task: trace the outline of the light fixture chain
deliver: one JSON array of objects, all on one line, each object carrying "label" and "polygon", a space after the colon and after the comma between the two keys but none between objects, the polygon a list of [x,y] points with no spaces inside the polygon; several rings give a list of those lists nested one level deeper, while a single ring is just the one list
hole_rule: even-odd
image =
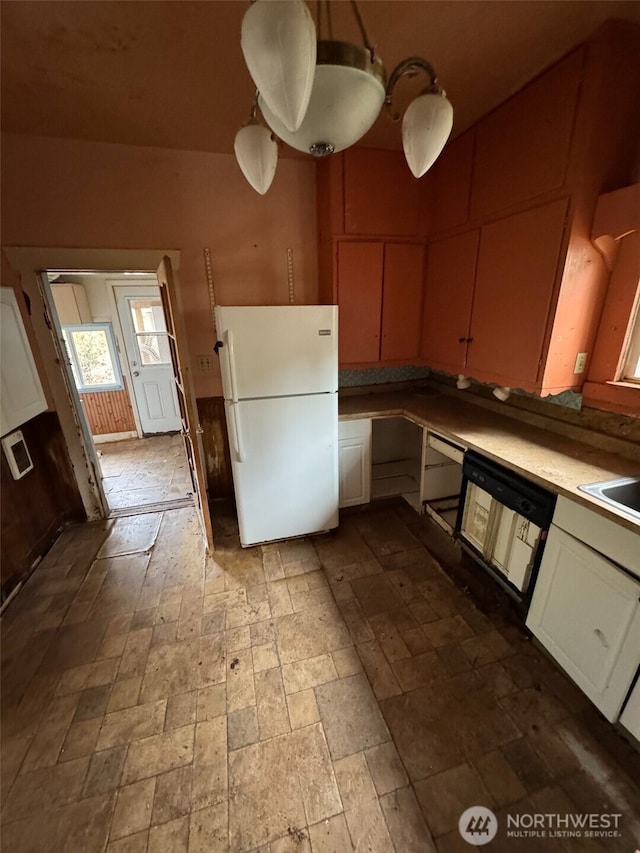
[{"label": "light fixture chain", "polygon": [[371,42],[367,34],[363,19],[356,0],[351,0],[351,6],[359,28],[364,45],[369,51],[371,55],[371,61],[373,61],[375,57],[375,47]]}]

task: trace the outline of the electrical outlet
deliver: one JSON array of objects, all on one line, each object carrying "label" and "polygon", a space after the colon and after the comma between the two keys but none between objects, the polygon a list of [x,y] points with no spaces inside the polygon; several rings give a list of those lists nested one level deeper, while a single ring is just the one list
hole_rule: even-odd
[{"label": "electrical outlet", "polygon": [[198,369],[203,370],[210,370],[212,367],[212,357],[208,355],[198,355],[197,358],[197,363]]},{"label": "electrical outlet", "polygon": [[574,374],[581,374],[584,372],[588,353],[583,352],[577,354],[574,367]]}]

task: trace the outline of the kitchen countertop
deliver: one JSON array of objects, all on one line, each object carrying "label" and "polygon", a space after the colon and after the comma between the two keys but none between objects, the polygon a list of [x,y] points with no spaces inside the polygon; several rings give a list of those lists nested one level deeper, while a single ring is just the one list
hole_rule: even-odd
[{"label": "kitchen countertop", "polygon": [[530,480],[558,494],[564,495],[639,533],[640,524],[625,514],[578,490],[578,485],[600,482],[624,476],[640,476],[640,463],[545,429],[533,426],[443,393],[426,389],[412,392],[387,392],[341,395],[339,399],[339,420],[372,417],[404,416],[469,449],[475,450]]}]

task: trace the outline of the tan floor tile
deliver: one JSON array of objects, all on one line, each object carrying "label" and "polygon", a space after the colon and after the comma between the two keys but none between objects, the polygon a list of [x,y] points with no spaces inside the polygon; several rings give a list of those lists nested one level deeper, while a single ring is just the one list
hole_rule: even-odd
[{"label": "tan floor tile", "polygon": [[435,648],[463,640],[469,637],[473,637],[473,631],[460,614],[435,621],[427,624],[423,626],[423,630]]},{"label": "tan floor tile", "polygon": [[392,741],[373,747],[366,751],[365,755],[374,783],[377,792],[380,796],[407,785],[409,781],[395,746]]},{"label": "tan floor tile", "polygon": [[273,581],[284,577],[284,572],[281,558],[277,545],[267,545],[262,547],[263,555],[263,562],[264,574],[267,581]]},{"label": "tan floor tile", "polygon": [[102,723],[102,718],[94,718],[96,719],[85,720],[72,724],[68,731],[67,735],[58,760],[60,761],[67,761],[87,755],[91,755],[94,750]]},{"label": "tan floor tile", "polygon": [[149,834],[147,853],[187,853],[189,840],[189,817],[185,816],[159,826],[152,827]]},{"label": "tan floor tile", "polygon": [[272,617],[277,617],[289,614],[293,612],[293,606],[291,598],[290,591],[287,581],[283,579],[268,583],[268,597],[270,604]]},{"label": "tan floor tile", "polygon": [[384,699],[402,692],[398,681],[377,640],[373,640],[367,643],[360,644],[357,649],[365,671],[375,694],[378,699]]},{"label": "tan floor tile", "polygon": [[83,691],[78,700],[77,706],[74,714],[73,721],[87,720],[104,715],[106,712],[112,689],[110,685],[105,685],[98,687],[93,687]]},{"label": "tan floor tile", "polygon": [[319,721],[319,712],[313,689],[308,689],[300,692],[287,695],[287,702],[291,727],[293,729],[301,728],[312,724]]},{"label": "tan floor tile", "polygon": [[307,829],[291,827],[286,836],[271,842],[268,846],[269,853],[312,853]]},{"label": "tan floor tile", "polygon": [[163,645],[150,650],[144,674],[140,696],[140,702],[146,702],[172,695],[184,693],[195,688],[197,682],[198,656],[198,641],[192,641],[170,645]]},{"label": "tan floor tile", "polygon": [[185,765],[157,776],[151,822],[155,824],[163,824],[168,821],[172,821],[188,814],[191,808],[192,765]]},{"label": "tan floor tile", "polygon": [[227,849],[228,841],[228,807],[226,801],[194,812],[190,815],[188,853],[212,853],[212,851],[223,851]]},{"label": "tan floor tile", "polygon": [[194,725],[189,725],[138,740],[130,745],[123,773],[123,783],[126,784],[173,769],[179,766],[190,763],[193,759],[194,749]]},{"label": "tan floor tile", "polygon": [[413,790],[409,787],[404,787],[382,796],[380,802],[389,832],[397,853],[436,853],[436,847],[417,802]]},{"label": "tan floor tile", "polygon": [[256,673],[276,667],[279,667],[279,659],[274,641],[273,642],[252,646],[253,664],[254,673]]},{"label": "tan floor tile", "polygon": [[123,710],[137,704],[142,683],[142,677],[139,676],[122,680],[115,683],[112,688],[107,708],[107,713]]},{"label": "tan floor tile", "polygon": [[25,757],[20,773],[23,774],[36,769],[54,765],[57,761],[77,705],[78,695],[57,696],[53,701],[42,724],[33,739]]},{"label": "tan floor tile", "polygon": [[480,777],[473,767],[466,763],[452,768],[415,784],[415,790],[418,801],[434,836],[439,837],[457,828],[460,815],[471,806],[479,805],[491,808],[495,805],[493,799],[485,787]]},{"label": "tan floor tile", "polygon": [[225,647],[223,641],[223,635],[216,634],[201,637],[198,644],[197,662],[198,687],[203,687],[224,682],[226,678],[225,659]]},{"label": "tan floor tile", "polygon": [[147,853],[148,831],[147,830],[131,835],[124,838],[110,842],[107,848],[107,853]]},{"label": "tan floor tile", "polygon": [[374,639],[374,634],[366,618],[358,601],[355,599],[340,603],[340,611],[347,627],[352,641],[356,644],[367,642]]},{"label": "tan floor tile", "polygon": [[277,669],[270,669],[263,672],[258,672],[255,676],[255,695],[260,736],[262,740],[281,734],[290,730],[290,725],[281,672]]},{"label": "tan floor tile", "polygon": [[4,805],[2,813],[2,821],[11,821],[30,816],[73,801],[79,797],[86,775],[89,762],[89,758],[82,758],[54,766],[40,769],[18,776],[11,789]]},{"label": "tan floor tile", "polygon": [[354,808],[377,798],[376,792],[364,753],[359,752],[334,762],[335,774],[343,805],[345,810]]},{"label": "tan floor tile", "polygon": [[326,654],[282,666],[283,681],[286,693],[293,693],[338,679],[338,674],[331,655]]},{"label": "tan floor tile", "polygon": [[310,837],[313,853],[346,853],[353,849],[344,814],[338,814],[309,828]]},{"label": "tan floor tile", "polygon": [[143,675],[149,651],[153,630],[152,628],[144,628],[129,633],[127,639],[124,651],[120,660],[120,665],[118,671],[118,680],[136,676]]},{"label": "tan floor tile", "polygon": [[[259,623],[249,626],[242,626],[225,631],[224,638],[224,645],[227,650],[234,649],[238,650],[248,648],[254,643],[253,636],[254,630],[258,630],[262,626],[270,624],[267,622],[265,623]],[[259,642],[266,642],[266,640]]]},{"label": "tan floor tile", "polygon": [[270,618],[271,612],[268,601],[264,601],[257,604],[236,605],[228,608],[226,623],[228,629],[249,625],[253,623],[260,622]]},{"label": "tan floor tile", "polygon": [[146,829],[150,826],[154,793],[156,781],[154,777],[119,788],[110,836],[111,839],[117,839]]},{"label": "tan floor tile", "polygon": [[305,827],[306,819],[291,739],[294,735],[288,734],[232,752],[229,756],[229,840],[231,849],[241,851],[249,850],[286,835],[289,827]]},{"label": "tan floor tile", "polygon": [[342,678],[357,674],[362,671],[362,664],[359,656],[356,650],[352,645],[345,648],[333,651],[331,655],[339,677]]},{"label": "tan floor tile", "polygon": [[446,671],[443,665],[435,652],[426,652],[407,659],[400,660],[393,663],[392,669],[402,691],[406,693],[444,676]]},{"label": "tan floor tile", "polygon": [[166,709],[166,699],[139,705],[110,713],[105,716],[95,749],[100,750],[134,741],[162,731]]},{"label": "tan floor tile", "polygon": [[226,683],[212,685],[199,689],[197,693],[196,714],[197,722],[201,722],[219,716],[226,714]]},{"label": "tan floor tile", "polygon": [[256,742],[260,739],[257,708],[254,706],[247,707],[230,713],[227,718],[228,738],[228,750],[235,750]]},{"label": "tan floor tile", "polygon": [[277,644],[281,662],[286,664],[324,654],[349,645],[349,637],[339,613],[333,605],[323,606],[281,617],[276,620]]},{"label": "tan floor tile", "polygon": [[500,752],[496,750],[482,756],[475,760],[474,765],[481,777],[485,786],[494,799],[498,806],[504,806],[525,798],[527,793],[512,768]]},{"label": "tan floor tile", "polygon": [[124,633],[116,635],[106,635],[97,656],[96,660],[114,658],[120,658],[123,652],[127,641],[128,633]]},{"label": "tan floor tile", "polygon": [[238,666],[234,671],[229,672],[227,680],[227,711],[230,713],[241,709],[250,705],[256,705],[256,700],[254,678],[251,668],[247,671]]},{"label": "tan floor tile", "polygon": [[291,594],[291,602],[294,612],[304,611],[327,604],[333,604],[333,597],[329,587],[320,586],[315,588]]},{"label": "tan floor tile", "polygon": [[170,696],[167,701],[167,708],[165,720],[165,730],[182,727],[196,722],[196,707],[198,691],[194,690],[188,692]]},{"label": "tan floor tile", "polygon": [[[236,631],[248,631],[250,640],[246,645],[263,645],[267,643],[275,642],[276,638],[274,623],[271,619],[260,623],[255,623],[247,628],[236,629]],[[235,643],[232,648],[242,648],[243,646]]]},{"label": "tan floor tile", "polygon": [[291,744],[294,752],[295,762],[305,810],[307,824],[315,823],[343,811],[333,767],[323,729],[319,722],[311,726],[293,732],[291,736]]},{"label": "tan floor tile", "polygon": [[151,649],[164,645],[170,645],[176,643],[177,626],[177,622],[162,622],[159,624],[154,624],[151,642]]},{"label": "tan floor tile", "polygon": [[157,537],[162,517],[162,513],[150,513],[145,515],[131,516],[116,519],[105,542],[98,553],[98,558],[103,558],[122,554],[149,551],[153,545]]},{"label": "tan floor tile", "polygon": [[228,794],[227,753],[228,749],[227,738],[227,722],[226,717],[222,716],[209,721],[198,723],[196,727],[193,768],[192,793],[192,809],[199,809],[220,803],[226,799]]},{"label": "tan floor tile", "polygon": [[103,850],[112,820],[116,799],[115,794],[110,793],[70,803],[60,811],[58,829],[66,853],[88,853]]},{"label": "tan floor tile", "polygon": [[389,740],[390,736],[380,710],[366,678],[362,674],[318,686],[315,691],[321,717],[332,757],[335,760]]},{"label": "tan floor tile", "polygon": [[378,800],[374,799],[370,801],[345,812],[346,820],[355,850],[366,850],[372,853],[394,853],[395,849],[391,840]]},{"label": "tan floor tile", "polygon": [[402,639],[412,655],[418,655],[433,648],[431,643],[421,627],[417,627],[401,632]]},{"label": "tan floor tile", "polygon": [[84,787],[83,796],[88,797],[98,794],[105,793],[115,789],[119,786],[126,755],[126,746],[121,746],[94,753],[92,757]]}]

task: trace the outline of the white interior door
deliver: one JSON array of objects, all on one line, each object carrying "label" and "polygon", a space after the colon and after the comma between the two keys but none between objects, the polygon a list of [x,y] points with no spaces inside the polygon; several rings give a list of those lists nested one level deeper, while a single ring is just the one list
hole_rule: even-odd
[{"label": "white interior door", "polygon": [[134,398],[142,431],[145,435],[178,431],[183,428],[178,405],[165,315],[158,285],[146,285],[115,286],[116,303],[124,340],[127,361],[129,365]]}]

